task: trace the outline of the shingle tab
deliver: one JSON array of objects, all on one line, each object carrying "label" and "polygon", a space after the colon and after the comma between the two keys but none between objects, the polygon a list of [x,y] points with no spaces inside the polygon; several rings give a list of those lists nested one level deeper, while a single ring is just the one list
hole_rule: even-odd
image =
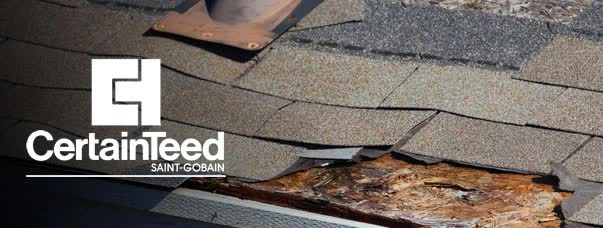
[{"label": "shingle tab", "polygon": [[346,146],[364,146],[393,145],[409,130],[433,114],[433,111],[406,111],[357,109],[302,103],[295,103],[284,108],[274,115],[258,133],[259,136],[307,143]]},{"label": "shingle tab", "polygon": [[246,135],[253,135],[268,118],[280,108],[288,104],[290,101],[217,84],[185,76],[174,72],[170,70],[164,69],[162,75],[162,116],[172,120],[174,120],[208,128]]},{"label": "shingle tab", "polygon": [[63,51],[30,44],[16,41],[8,41],[0,45],[0,67],[4,71],[0,73],[0,77],[16,83],[46,87],[71,88],[90,88],[90,73],[91,57],[85,54]]},{"label": "shingle tab", "polygon": [[123,21],[123,29],[110,39],[96,48],[98,54],[123,55],[137,56],[149,58],[157,58],[162,60],[162,64],[180,71],[194,76],[199,78],[222,83],[229,83],[239,78],[245,71],[248,67],[252,66],[255,62],[251,60],[244,62],[239,62],[213,53],[203,49],[206,43],[201,42],[191,43],[185,42],[174,37],[166,38],[149,34],[148,32],[158,18],[146,15],[135,15],[132,20]]},{"label": "shingle tab", "polygon": [[365,4],[364,0],[328,0],[324,1],[314,9],[306,16],[294,27],[291,30],[305,29],[349,22],[360,21],[364,18],[364,12]]},{"label": "shingle tab", "polygon": [[564,164],[571,173],[575,174],[577,177],[588,180],[594,181],[603,182],[603,138],[595,137],[589,142],[579,151],[568,159]]},{"label": "shingle tab", "polygon": [[528,63],[516,77],[527,80],[580,88],[599,91],[603,91],[603,78],[601,75],[603,71],[603,42],[597,42],[569,37],[561,36],[555,38],[552,43],[547,46],[530,59]]},{"label": "shingle tab", "polygon": [[[277,176],[294,164],[305,149],[304,148],[282,144],[225,133],[224,139],[225,145],[225,175],[258,180],[267,180]],[[189,138],[193,138],[202,142],[210,138],[217,138],[217,131],[177,123],[169,121],[163,121],[161,127],[156,128],[166,132],[168,137],[181,141]],[[177,161],[181,163],[191,163],[182,159]]]},{"label": "shingle tab", "polygon": [[417,71],[388,97],[382,105],[384,107],[396,107],[437,109],[478,118],[523,125],[532,117],[532,111],[553,100],[562,92],[563,88],[511,80],[512,73],[453,66],[421,65]]},{"label": "shingle tab", "polygon": [[580,90],[569,88],[555,100],[536,112],[534,120],[530,122],[536,125],[557,129],[573,131],[588,134],[594,134],[603,135],[600,130],[603,125],[603,93]]},{"label": "shingle tab", "polygon": [[40,1],[29,0],[25,0],[9,13],[11,17],[4,35],[10,38],[63,49],[82,51],[92,51],[95,45],[105,40],[120,29],[119,25],[128,19],[127,15],[123,13],[96,8],[72,8],[64,7]]},{"label": "shingle tab", "polygon": [[406,144],[399,150],[404,152],[439,158],[476,165],[506,169],[542,173],[547,173],[552,169],[548,166],[550,161],[561,161],[571,153],[588,138],[587,136],[549,130],[503,124],[466,118],[444,113],[439,115],[423,128]]},{"label": "shingle tab", "polygon": [[581,210],[577,212],[568,219],[575,222],[597,225],[603,226],[603,218],[602,214],[603,210],[603,193],[596,197],[582,208]]},{"label": "shingle tab", "polygon": [[292,32],[290,36],[294,39],[312,40],[316,42],[334,43],[346,46],[362,47],[374,50],[400,54],[421,54],[425,58],[445,59],[462,62],[469,62],[515,68],[519,68],[531,54],[537,51],[552,38],[545,23],[535,21],[527,19],[494,15],[471,11],[452,11],[435,7],[414,5],[407,8],[395,7],[388,5],[380,5],[379,1],[367,1],[371,14],[361,23],[349,23],[323,28]]},{"label": "shingle tab", "polygon": [[247,75],[239,82],[239,86],[251,90],[296,100],[344,106],[361,107],[377,107],[387,95],[411,74],[416,67],[416,64],[400,62],[376,60],[367,58],[342,54],[328,53],[301,48],[285,46],[277,46]]}]

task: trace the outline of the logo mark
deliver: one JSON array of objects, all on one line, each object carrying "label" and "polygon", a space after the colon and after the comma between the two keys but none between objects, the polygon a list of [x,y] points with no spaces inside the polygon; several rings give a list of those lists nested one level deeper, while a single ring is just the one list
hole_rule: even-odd
[{"label": "logo mark", "polygon": [[160,118],[161,114],[161,64],[159,59],[146,59],[140,60],[140,66],[138,59],[92,59],[92,126],[136,126],[140,125],[151,126],[159,126],[161,122]]}]

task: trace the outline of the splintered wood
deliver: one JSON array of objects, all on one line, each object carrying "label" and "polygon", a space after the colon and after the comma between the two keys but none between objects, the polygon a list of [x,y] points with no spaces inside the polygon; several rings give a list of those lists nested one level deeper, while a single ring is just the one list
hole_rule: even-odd
[{"label": "splintered wood", "polygon": [[493,227],[559,227],[561,222],[555,210],[562,200],[570,196],[568,192],[556,192],[553,179],[534,175],[526,175],[496,172],[441,163],[433,165],[424,165],[411,163],[386,155],[376,160],[325,168],[316,168],[292,174],[267,182],[250,184],[233,180],[207,179],[195,179],[187,185],[192,188],[289,207],[386,226],[413,225],[433,225]]}]

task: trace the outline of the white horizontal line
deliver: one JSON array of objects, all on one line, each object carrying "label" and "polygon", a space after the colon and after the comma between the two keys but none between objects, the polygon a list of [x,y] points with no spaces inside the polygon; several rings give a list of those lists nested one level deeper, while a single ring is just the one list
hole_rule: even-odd
[{"label": "white horizontal line", "polygon": [[26,178],[222,178],[226,177],[226,175],[26,175]]}]

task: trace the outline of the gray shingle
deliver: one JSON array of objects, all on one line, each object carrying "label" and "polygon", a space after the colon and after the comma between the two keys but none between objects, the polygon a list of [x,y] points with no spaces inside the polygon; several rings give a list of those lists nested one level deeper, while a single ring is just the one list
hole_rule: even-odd
[{"label": "gray shingle", "polygon": [[300,156],[304,158],[317,159],[328,159],[347,160],[351,160],[355,158],[363,149],[362,147],[355,147],[351,148],[342,148],[322,149],[307,150]]},{"label": "gray shingle", "polygon": [[579,151],[568,159],[564,164],[568,169],[570,171],[578,177],[584,179],[594,181],[603,182],[603,138],[599,138],[595,137],[589,142]]},{"label": "gray shingle", "polygon": [[550,161],[561,161],[571,153],[589,137],[583,135],[526,127],[509,125],[465,118],[449,114],[440,114],[423,128],[406,144],[399,149],[403,152],[439,158],[476,165],[506,169],[542,173],[547,173],[551,170],[549,166]]},{"label": "gray shingle", "polygon": [[360,21],[364,18],[364,11],[365,5],[364,0],[328,0],[324,1],[314,9],[295,26],[290,30],[295,30],[311,28],[331,25],[343,23],[347,22]]},{"label": "gray shingle", "polygon": [[12,118],[22,120],[26,120],[38,123],[42,123],[64,131],[84,137],[93,132],[97,133],[98,137],[118,137],[121,131],[133,132],[137,130],[137,127],[95,127],[91,126],[91,98],[90,92],[86,91],[63,90],[49,89],[40,89],[17,86],[12,90],[14,93],[14,98],[12,102],[7,105],[13,111],[7,114]]},{"label": "gray shingle", "polygon": [[364,146],[393,145],[401,138],[403,134],[433,114],[433,111],[400,111],[357,109],[302,103],[294,103],[275,114],[258,133],[259,136],[307,143],[346,146]]},{"label": "gray shingle", "polygon": [[[225,145],[225,175],[258,180],[267,180],[277,176],[293,165],[300,155],[306,149],[299,147],[286,145],[225,133],[224,139]],[[169,121],[163,121],[162,126],[152,130],[161,130],[166,132],[168,137],[175,139],[181,142],[186,139],[193,138],[202,142],[210,138],[217,138],[217,131],[177,123]],[[181,163],[190,163],[189,161],[183,159],[175,161]]]},{"label": "gray shingle", "polygon": [[528,64],[521,70],[521,74],[516,75],[517,78],[533,81],[587,89],[599,91],[603,91],[603,77],[600,76],[603,71],[603,42],[595,42],[571,37],[559,36],[554,39],[552,43],[547,46],[529,60]]},{"label": "gray shingle", "polygon": [[518,81],[511,78],[512,73],[453,66],[423,65],[407,80],[386,99],[382,106],[389,107],[425,108],[443,110],[468,116],[502,122],[513,123],[523,125],[532,117],[532,111],[551,101],[562,92],[562,88]]},{"label": "gray shingle", "polygon": [[603,218],[602,214],[603,210],[603,193],[602,193],[591,201],[580,210],[573,215],[568,220],[581,223],[591,224],[596,225],[603,226]]},{"label": "gray shingle", "polygon": [[[58,139],[63,138],[73,140],[81,137],[70,134],[48,126],[29,122],[22,122],[8,130],[7,134],[3,134],[0,140],[0,144],[3,149],[0,155],[38,162],[34,160],[28,155],[25,147],[27,139],[30,134],[38,130],[43,130],[49,132],[53,137],[54,141],[36,140],[34,144],[35,152],[40,153],[49,150],[53,150],[54,144]],[[89,159],[88,152],[88,146],[83,146],[82,160],[80,161],[73,159],[69,161],[61,161],[54,157],[44,163],[52,164],[72,168],[95,172],[110,174],[118,174],[142,165],[149,165],[152,161],[144,161],[139,159],[134,161],[127,160],[125,161],[106,161],[100,160],[96,161]]]},{"label": "gray shingle", "polygon": [[147,32],[159,18],[146,15],[136,15],[132,20],[123,22],[123,29],[110,39],[96,48],[98,54],[124,55],[137,56],[149,58],[157,58],[162,60],[162,64],[180,71],[203,79],[224,83],[229,83],[239,78],[244,72],[249,67],[256,62],[251,60],[241,63],[218,55],[205,50],[202,47],[206,45],[200,41],[193,44],[184,42],[181,40],[150,35]]},{"label": "gray shingle", "polygon": [[320,52],[307,49],[284,46],[277,46],[247,75],[239,82],[239,86],[252,90],[296,100],[344,106],[363,107],[377,107],[390,92],[410,75],[415,68],[417,64],[389,61],[375,60],[363,57]]},{"label": "gray shingle", "polygon": [[162,75],[162,116],[172,120],[183,122],[208,128],[246,135],[253,135],[271,114],[275,112],[280,108],[290,103],[290,101],[217,84],[189,77],[164,69]]},{"label": "gray shingle", "polygon": [[95,45],[105,40],[120,29],[119,25],[128,19],[127,14],[96,8],[72,8],[64,7],[40,1],[29,0],[25,0],[9,12],[11,18],[4,35],[11,38],[63,49],[82,51],[92,51]]},{"label": "gray shingle", "polygon": [[580,32],[585,34],[603,36],[603,27],[601,26],[603,23],[603,1],[599,0],[594,0],[591,8],[580,14],[574,21],[574,22],[570,24],[571,28],[572,28]]},{"label": "gray shingle", "polygon": [[85,54],[63,51],[30,44],[16,41],[8,41],[0,45],[0,68],[4,70],[0,75],[0,77],[16,83],[38,86],[48,87],[69,88],[90,88],[90,71],[91,57]]},{"label": "gray shingle", "polygon": [[370,13],[362,23],[348,23],[330,27],[293,32],[289,35],[295,39],[312,40],[316,42],[334,43],[346,46],[366,47],[377,51],[400,54],[419,54],[428,59],[445,59],[461,62],[468,62],[516,68],[520,67],[530,55],[538,50],[549,41],[552,37],[544,23],[527,19],[494,15],[471,11],[452,11],[435,7],[414,5],[407,8],[393,7],[389,5],[381,6],[373,1],[368,1],[367,5],[371,8]]},{"label": "gray shingle", "polygon": [[599,130],[603,125],[603,93],[580,90],[570,88],[565,91],[555,100],[536,112],[534,120],[529,121],[536,125],[552,128],[573,131],[588,134],[603,134]]}]

